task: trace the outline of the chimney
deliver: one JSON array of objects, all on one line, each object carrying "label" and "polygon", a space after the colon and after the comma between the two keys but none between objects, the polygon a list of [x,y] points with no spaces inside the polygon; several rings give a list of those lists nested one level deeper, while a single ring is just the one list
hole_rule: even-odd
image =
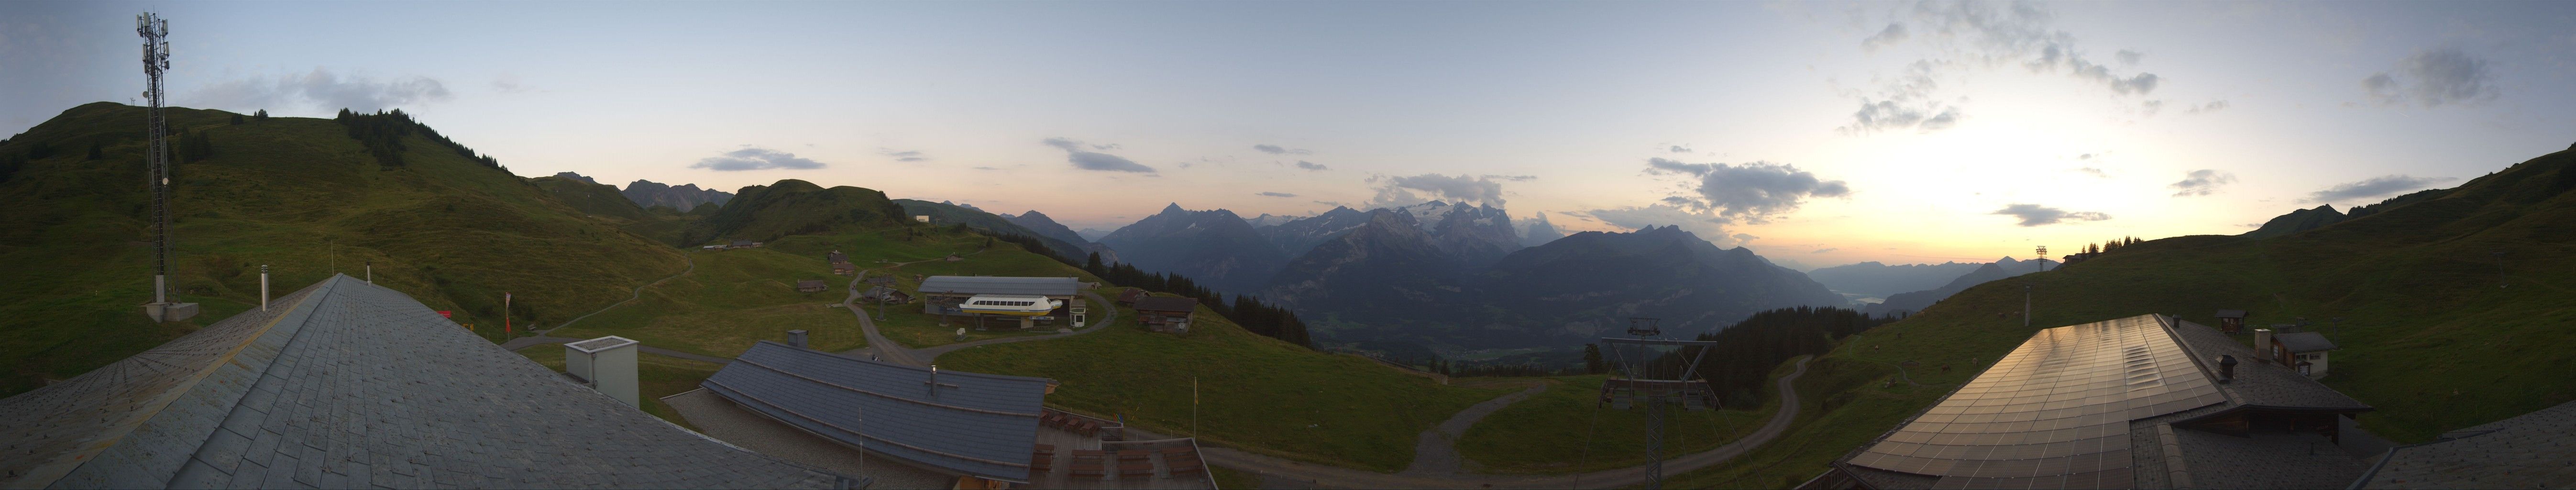
[{"label": "chimney", "polygon": [[2239,362],[2231,355],[2222,355],[2222,359],[2219,362],[2220,372],[2219,383],[2228,383],[2232,382],[2235,369]]},{"label": "chimney", "polygon": [[807,339],[808,330],[788,330],[788,344],[794,347],[801,348],[807,348],[808,344]]},{"label": "chimney", "polygon": [[585,385],[626,404],[640,408],[636,351],[637,341],[616,336],[609,336],[564,344],[567,373],[583,381]]},{"label": "chimney", "polygon": [[2274,361],[2271,357],[2272,349],[2272,335],[2273,331],[2269,329],[2254,329],[2254,348],[2258,360],[2269,361]]}]

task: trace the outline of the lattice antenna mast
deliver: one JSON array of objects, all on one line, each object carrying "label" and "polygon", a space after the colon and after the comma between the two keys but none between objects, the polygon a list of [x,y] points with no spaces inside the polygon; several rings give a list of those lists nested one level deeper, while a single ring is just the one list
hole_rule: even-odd
[{"label": "lattice antenna mast", "polygon": [[154,304],[169,304],[167,279],[169,253],[171,249],[169,199],[169,156],[166,142],[167,122],[162,109],[164,105],[163,76],[170,64],[167,22],[151,12],[137,17],[136,32],[144,39],[142,58],[148,82],[147,90],[142,93],[147,102],[147,183],[150,188],[153,217],[154,277]]},{"label": "lattice antenna mast", "polygon": [[[1623,371],[1620,376],[1605,381],[1601,394],[1602,402],[1621,409],[1643,402],[1648,411],[1647,442],[1646,488],[1659,488],[1662,481],[1664,414],[1667,404],[1680,403],[1686,410],[1714,408],[1718,403],[1706,381],[1695,373],[1713,342],[1664,339],[1656,318],[1631,318],[1627,333],[1637,338],[1602,338],[1602,342],[1610,346]],[[1653,348],[1659,346],[1677,346],[1675,359],[1683,364],[1672,370],[1658,369],[1659,359]],[[1619,345],[1633,345],[1639,353],[1634,359],[1628,356]],[[1672,371],[1673,378],[1665,379],[1663,371]]]}]

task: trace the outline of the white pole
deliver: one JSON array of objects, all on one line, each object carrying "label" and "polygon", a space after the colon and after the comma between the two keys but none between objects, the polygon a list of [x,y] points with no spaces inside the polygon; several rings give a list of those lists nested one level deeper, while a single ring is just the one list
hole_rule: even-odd
[{"label": "white pole", "polygon": [[260,299],[262,311],[267,311],[270,295],[268,266],[264,264],[260,266],[261,270],[260,277]]},{"label": "white pole", "polygon": [[372,284],[372,265],[371,261],[366,264],[365,269],[365,273],[366,281],[370,284]]}]

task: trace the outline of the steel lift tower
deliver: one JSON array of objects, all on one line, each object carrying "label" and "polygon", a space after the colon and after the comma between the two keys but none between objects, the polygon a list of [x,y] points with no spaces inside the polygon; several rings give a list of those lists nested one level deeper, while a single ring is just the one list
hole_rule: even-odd
[{"label": "steel lift tower", "polygon": [[167,275],[171,247],[169,197],[169,159],[167,143],[167,121],[162,109],[165,102],[163,75],[169,67],[170,48],[166,39],[168,32],[166,21],[151,13],[138,15],[136,31],[144,40],[142,59],[149,84],[142,95],[147,101],[147,184],[151,190],[154,275],[153,284],[153,302],[143,305],[146,314],[155,320],[165,322],[184,320],[198,314],[198,304],[173,302]]},{"label": "steel lift tower", "polygon": [[[1601,338],[1600,342],[1610,346],[1622,372],[1604,382],[1599,403],[1622,409],[1641,404],[1646,406],[1648,418],[1647,435],[1648,458],[1645,487],[1651,489],[1660,488],[1662,480],[1664,422],[1667,405],[1681,405],[1686,411],[1717,408],[1720,402],[1706,380],[1699,377],[1695,371],[1707,355],[1707,348],[1718,344],[1710,341],[1690,341],[1659,338],[1662,333],[1655,318],[1631,318],[1627,334],[1637,338]],[[1662,355],[1658,347],[1673,347],[1669,355]]]}]

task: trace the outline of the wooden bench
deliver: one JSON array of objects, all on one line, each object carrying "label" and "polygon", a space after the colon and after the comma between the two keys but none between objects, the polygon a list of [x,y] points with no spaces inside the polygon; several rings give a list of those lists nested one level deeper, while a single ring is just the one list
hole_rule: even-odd
[{"label": "wooden bench", "polygon": [[1169,447],[1158,450],[1162,454],[1170,475],[1198,474],[1205,471],[1204,464],[1193,447]]},{"label": "wooden bench", "polygon": [[1072,476],[1079,477],[1101,477],[1105,478],[1107,474],[1104,462],[1105,452],[1096,450],[1077,450],[1072,451],[1074,460],[1071,466]]},{"label": "wooden bench", "polygon": [[1043,474],[1051,472],[1055,453],[1055,446],[1048,444],[1035,444],[1031,464],[1031,470],[1033,474]]},{"label": "wooden bench", "polygon": [[1154,474],[1153,466],[1149,461],[1122,462],[1119,465],[1119,473],[1121,478],[1151,478]]}]

